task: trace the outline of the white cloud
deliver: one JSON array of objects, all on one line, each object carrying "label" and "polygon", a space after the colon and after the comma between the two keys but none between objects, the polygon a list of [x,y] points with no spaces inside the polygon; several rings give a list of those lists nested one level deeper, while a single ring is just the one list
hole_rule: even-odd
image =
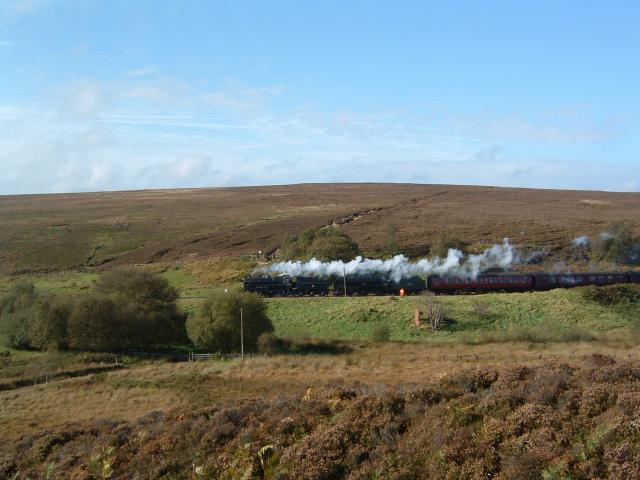
[{"label": "white cloud", "polygon": [[73,113],[83,115],[92,115],[101,111],[105,106],[108,101],[107,96],[108,95],[104,88],[100,83],[91,81],[87,81],[70,86],[66,90],[65,101],[62,108],[67,109]]},{"label": "white cloud", "polygon": [[191,88],[186,84],[169,79],[150,79],[152,80],[139,81],[127,86],[121,90],[118,96],[124,99],[134,99],[147,101],[152,103],[165,104],[174,104],[184,102]]},{"label": "white cloud", "polygon": [[279,87],[249,88],[239,88],[232,86],[230,88],[204,93],[201,96],[202,100],[209,106],[215,108],[220,108],[232,111],[242,112],[246,112],[266,106],[271,99],[280,94],[283,90]]},{"label": "white cloud", "polygon": [[0,10],[4,10],[10,13],[18,16],[34,14],[52,2],[52,0],[0,0]]},{"label": "white cloud", "polygon": [[185,155],[173,161],[154,164],[145,168],[137,175],[136,183],[147,188],[169,188],[192,187],[210,187],[224,185],[231,179],[231,175],[218,166],[210,156],[204,155]]},{"label": "white cloud", "polygon": [[130,70],[126,72],[125,71],[126,75],[134,77],[146,77],[156,75],[159,71],[158,66],[154,65],[148,65],[139,68]]},{"label": "white cloud", "polygon": [[229,83],[217,89],[203,90],[179,80],[157,76],[151,68],[128,72],[110,83],[84,79],[58,92],[53,102],[64,108],[40,108],[24,105],[0,105],[0,193],[71,191],[109,189],[196,187],[223,185],[289,183],[315,181],[380,181],[484,184],[509,186],[640,190],[640,180],[633,166],[578,162],[550,147],[529,155],[526,144],[508,143],[510,138],[530,137],[531,145],[570,141],[552,133],[531,134],[533,127],[517,125],[508,133],[505,124],[496,129],[494,119],[487,119],[488,128],[480,128],[477,118],[473,124],[423,117],[403,111],[361,112],[346,109],[328,111],[306,105],[288,111],[281,108],[291,100],[283,87],[256,88]]},{"label": "white cloud", "polygon": [[611,121],[603,119],[597,122],[585,118],[574,112],[571,117],[556,115],[545,115],[535,118],[525,118],[520,115],[514,115],[498,116],[487,114],[483,116],[455,116],[453,122],[456,127],[477,135],[505,140],[510,139],[544,143],[573,144],[584,144],[601,142],[609,138],[614,132],[615,128]]}]

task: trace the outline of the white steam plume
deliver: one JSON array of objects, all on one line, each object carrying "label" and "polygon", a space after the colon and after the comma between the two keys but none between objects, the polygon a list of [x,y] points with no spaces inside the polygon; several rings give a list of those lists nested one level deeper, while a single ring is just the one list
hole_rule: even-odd
[{"label": "white steam plume", "polygon": [[266,268],[266,273],[274,273],[287,274],[293,276],[312,276],[327,277],[331,275],[341,277],[344,271],[347,275],[381,275],[396,281],[408,276],[417,275],[424,277],[431,274],[446,275],[453,275],[474,278],[485,269],[496,267],[509,268],[516,259],[515,252],[508,239],[504,239],[503,243],[494,245],[486,250],[482,254],[465,256],[461,251],[454,249],[449,250],[446,258],[423,259],[412,262],[403,255],[398,255],[388,260],[367,259],[360,256],[349,262],[337,261],[322,262],[315,259],[306,262],[296,261],[278,262]]},{"label": "white steam plume", "polygon": [[591,241],[590,237],[585,235],[577,237],[572,241],[572,243],[573,247],[585,247],[589,245]]}]

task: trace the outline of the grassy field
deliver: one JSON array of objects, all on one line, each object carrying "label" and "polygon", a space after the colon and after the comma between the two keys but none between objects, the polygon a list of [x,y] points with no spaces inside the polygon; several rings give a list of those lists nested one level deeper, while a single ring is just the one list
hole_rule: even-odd
[{"label": "grassy field", "polygon": [[[274,324],[277,335],[297,339],[303,338],[337,340],[369,340],[373,329],[382,323],[390,327],[392,341],[412,342],[416,341],[439,342],[461,341],[466,343],[515,340],[554,341],[585,339],[595,336],[622,336],[638,323],[640,316],[640,306],[602,306],[582,299],[581,288],[528,293],[443,296],[434,297],[441,303],[448,320],[443,331],[433,333],[427,325],[417,328],[413,322],[415,309],[427,312],[427,296],[391,297],[351,297],[347,299],[329,297],[276,298],[266,299],[269,314]],[[227,259],[192,263],[182,266],[158,264],[145,267],[161,275],[180,291],[180,307],[189,312],[193,311],[199,302],[213,290],[226,285],[230,288],[241,288],[237,280],[238,265],[245,265],[244,261]],[[15,276],[0,276],[0,294],[4,293],[16,283],[22,281],[32,281],[41,291],[76,293],[87,292],[100,274],[94,273],[57,272]]]},{"label": "grassy field", "polygon": [[585,339],[605,333],[612,334],[628,331],[640,317],[640,306],[636,305],[611,308],[587,302],[583,299],[579,289],[509,294],[492,294],[461,296],[438,296],[435,300],[441,303],[449,321],[443,330],[435,333],[426,325],[417,328],[413,322],[415,309],[427,311],[425,296],[406,297],[296,298],[280,298],[268,299],[268,312],[274,323],[278,335],[295,338],[305,337],[350,340],[371,338],[371,333],[377,324],[390,325],[392,341],[461,341],[466,343],[509,340],[554,341],[569,340],[573,337]]}]

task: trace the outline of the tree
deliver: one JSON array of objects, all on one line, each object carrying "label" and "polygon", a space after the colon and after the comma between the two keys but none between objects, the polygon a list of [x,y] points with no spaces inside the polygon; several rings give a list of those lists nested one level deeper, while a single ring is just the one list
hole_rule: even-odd
[{"label": "tree", "polygon": [[244,345],[246,351],[257,350],[257,340],[261,334],[273,331],[273,326],[266,313],[266,304],[258,295],[241,291],[231,291],[229,292],[217,292],[213,294],[199,306],[195,314],[189,317],[187,321],[187,330],[190,338],[197,348],[226,353],[240,351],[240,311],[242,308]]},{"label": "tree", "polygon": [[13,348],[31,348],[29,332],[30,319],[34,316],[37,297],[37,293],[32,283],[21,283],[14,286],[10,292],[0,300],[0,333],[6,345]]},{"label": "tree", "polygon": [[16,285],[9,295],[0,300],[0,330],[6,344],[12,348],[57,349],[66,347],[67,323],[71,308],[70,298],[66,296],[53,294],[45,295],[40,294],[31,283]]},{"label": "tree", "polygon": [[336,228],[328,228],[319,231],[310,245],[307,254],[308,258],[315,258],[321,261],[341,260],[346,261],[351,260],[357,256],[359,252],[358,245],[348,236]]},{"label": "tree", "polygon": [[166,279],[143,270],[123,269],[105,273],[96,284],[95,289],[97,293],[108,296],[116,303],[119,319],[120,337],[122,346],[140,346],[173,343],[186,341],[185,316],[177,307],[178,292]]},{"label": "tree", "polygon": [[123,337],[117,303],[111,297],[101,294],[92,292],[78,299],[73,308],[70,315],[67,328],[68,332],[68,344],[70,348],[79,350],[102,351],[111,351],[123,346]]},{"label": "tree", "polygon": [[37,301],[35,311],[29,327],[30,346],[39,350],[54,349],[63,349],[67,347],[67,328],[68,322],[73,306],[73,298],[63,295],[55,295],[51,294],[42,298]]},{"label": "tree", "polygon": [[337,228],[325,228],[321,229],[312,229],[306,230],[297,236],[290,237],[282,243],[280,255],[283,259],[292,260],[307,260],[314,258],[322,261],[337,260],[351,260],[359,254],[359,247],[353,240]]}]

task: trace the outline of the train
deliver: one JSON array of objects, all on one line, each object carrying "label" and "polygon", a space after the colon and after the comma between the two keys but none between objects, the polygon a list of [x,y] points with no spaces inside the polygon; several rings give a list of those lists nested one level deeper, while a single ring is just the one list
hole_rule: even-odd
[{"label": "train", "polygon": [[245,291],[256,293],[264,297],[315,296],[415,295],[428,291],[437,294],[462,294],[492,292],[511,292],[542,291],[560,288],[568,288],[591,285],[601,286],[628,283],[640,283],[640,271],[623,272],[550,273],[485,273],[474,277],[429,275],[426,279],[419,276],[410,276],[395,280],[386,276],[366,275],[347,275],[343,277],[325,277],[303,276],[295,277],[287,275],[271,276],[250,276],[243,279]]}]

